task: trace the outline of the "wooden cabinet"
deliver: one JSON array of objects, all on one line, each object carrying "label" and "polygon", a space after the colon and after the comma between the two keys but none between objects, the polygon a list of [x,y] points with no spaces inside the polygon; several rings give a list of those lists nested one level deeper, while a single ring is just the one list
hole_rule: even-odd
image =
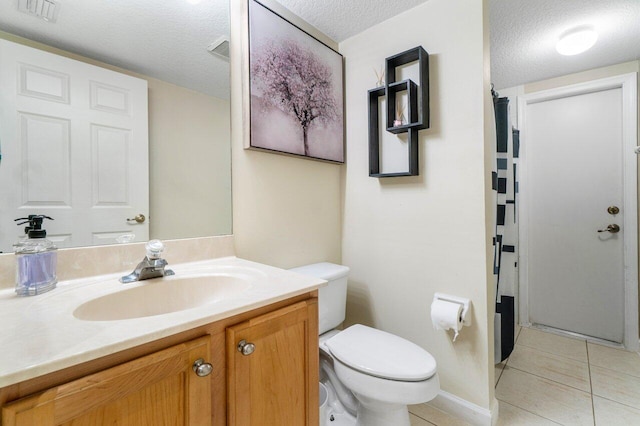
[{"label": "wooden cabinet", "polygon": [[[117,424],[121,426],[165,425],[262,426],[272,425],[285,426],[318,426],[318,333],[317,292],[312,292],[209,324],[101,358],[0,389],[1,425],[73,426]],[[200,358],[212,363],[213,372],[200,378],[193,370],[194,361]],[[249,356],[238,352],[237,345],[240,340],[255,344],[255,350]]]},{"label": "wooden cabinet", "polygon": [[200,377],[193,371],[192,366],[195,360],[209,357],[210,338],[206,336],[152,354],[47,390],[8,404],[2,408],[2,424],[11,426],[98,425],[116,424],[121,426],[160,425],[209,425],[211,421],[211,375]]},{"label": "wooden cabinet", "polygon": [[283,426],[318,425],[318,375],[308,375],[309,371],[318,371],[317,303],[302,302],[258,317],[226,329],[228,379],[228,424],[239,426],[253,426],[274,425]]}]

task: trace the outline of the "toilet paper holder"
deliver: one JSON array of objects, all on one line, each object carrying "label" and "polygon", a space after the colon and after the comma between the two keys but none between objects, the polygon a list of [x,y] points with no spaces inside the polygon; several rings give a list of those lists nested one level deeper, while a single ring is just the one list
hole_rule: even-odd
[{"label": "toilet paper holder", "polygon": [[459,304],[463,306],[460,316],[461,316],[462,324],[465,326],[471,326],[471,317],[468,313],[472,304],[470,299],[436,292],[434,295],[434,301],[441,300]]}]

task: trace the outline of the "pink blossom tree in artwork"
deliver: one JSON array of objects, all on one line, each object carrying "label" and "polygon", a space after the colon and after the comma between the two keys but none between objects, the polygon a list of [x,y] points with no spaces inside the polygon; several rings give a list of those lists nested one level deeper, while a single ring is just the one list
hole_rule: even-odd
[{"label": "pink blossom tree in artwork", "polygon": [[278,44],[273,43],[267,44],[252,60],[251,70],[253,78],[258,79],[265,103],[274,107],[294,118],[301,128],[303,139],[305,156],[309,156],[309,147],[308,132],[313,122],[329,122],[336,119],[338,115],[336,101],[333,94],[332,73],[331,69],[309,50],[292,41],[283,41]]}]

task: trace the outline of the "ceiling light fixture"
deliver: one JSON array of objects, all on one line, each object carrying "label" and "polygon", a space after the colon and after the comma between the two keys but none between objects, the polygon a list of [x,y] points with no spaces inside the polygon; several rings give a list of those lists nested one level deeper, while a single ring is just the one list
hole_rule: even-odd
[{"label": "ceiling light fixture", "polygon": [[591,48],[596,42],[598,38],[598,33],[593,28],[581,26],[570,30],[562,34],[556,45],[556,49],[560,54],[569,56],[582,53]]}]

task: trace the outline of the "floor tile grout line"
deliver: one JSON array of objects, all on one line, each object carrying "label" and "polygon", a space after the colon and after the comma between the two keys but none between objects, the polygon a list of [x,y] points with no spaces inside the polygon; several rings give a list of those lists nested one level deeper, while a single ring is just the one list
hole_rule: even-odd
[{"label": "floor tile grout line", "polygon": [[604,348],[621,351],[626,352],[633,352],[631,351],[627,351],[624,346],[624,345],[620,344],[622,346],[618,346],[619,344],[614,342],[610,344],[594,341],[588,340],[587,338],[587,344],[592,344],[590,345],[598,346]]},{"label": "floor tile grout line", "polygon": [[[589,373],[591,385],[592,393],[592,402],[594,396],[604,399],[636,410],[640,409],[636,406],[634,406],[624,402],[594,393],[593,389],[593,385],[591,377],[591,368],[592,366],[590,361],[589,364]],[[598,365],[593,364],[593,366],[619,375],[635,379],[640,379],[640,377],[622,372],[621,371],[612,369]]]},{"label": "floor tile grout line", "polygon": [[583,363],[587,363],[584,361],[580,360],[560,354],[546,350],[541,349],[537,347],[523,344],[518,344],[521,346],[528,348],[534,349],[539,351],[542,352],[558,356],[564,358],[572,360]]},{"label": "floor tile grout line", "polygon": [[[537,378],[568,387],[575,390],[589,395],[592,407],[592,420],[595,426],[595,418],[593,398],[589,361],[587,350],[587,340],[574,339],[583,342],[585,350],[585,354],[587,357],[587,362],[556,353],[548,351],[536,346],[530,346],[526,344],[519,343],[520,334],[521,334],[523,330],[521,330],[516,340],[516,344],[513,346],[515,351],[515,346],[519,346],[538,351],[543,354],[547,354],[568,361],[574,361],[582,365],[586,364],[589,372],[589,392],[564,383],[517,368],[509,364],[510,356],[505,362],[505,366],[502,370],[498,381],[496,387],[502,379],[502,375],[506,374],[506,367],[509,366],[509,368]],[[508,404],[526,412],[544,419],[556,424],[560,424],[542,414],[536,413],[509,402],[500,400],[504,403]]]},{"label": "floor tile grout line", "polygon": [[498,399],[498,401],[514,407],[533,415],[542,418],[551,422],[562,426],[562,424],[557,422],[542,415],[529,410],[518,406],[512,403],[502,400]]},{"label": "floor tile grout line", "polygon": [[604,366],[597,364],[591,364],[591,362],[590,361],[589,366],[593,365],[595,367],[607,370],[607,371],[611,371],[625,376],[634,377],[632,378],[640,379],[640,375],[630,374],[629,373],[614,369]]},{"label": "floor tile grout line", "polygon": [[[542,349],[532,346],[522,345],[518,345],[521,347],[534,350],[542,353],[558,357],[566,360],[573,361],[583,364],[587,364],[589,362],[587,361],[583,361],[573,358],[562,355],[557,353],[546,351]],[[514,350],[515,352],[515,347]]]},{"label": "floor tile grout line", "polygon": [[[599,395],[594,392],[593,383],[593,367],[600,368],[607,371],[632,379],[640,378],[640,376],[616,369],[610,368],[609,365],[605,366],[599,365],[591,360],[591,355],[595,355],[595,350],[590,352],[591,347],[620,350],[597,342],[591,342],[585,339],[569,339],[583,342],[586,357],[586,361],[550,351],[540,347],[525,343],[521,343],[520,338],[524,327],[521,327],[518,331],[514,344],[514,351],[518,346],[535,350],[543,354],[551,355],[559,358],[558,362],[562,359],[569,361],[575,361],[581,364],[586,364],[589,381],[589,391],[584,390],[550,378],[515,367],[509,364],[511,360],[509,357],[505,360],[495,385],[496,388],[502,381],[502,377],[506,372],[506,367],[522,373],[548,382],[558,384],[582,392],[589,394],[591,405],[592,421],[594,426],[598,425],[596,418],[595,407],[595,397],[602,399],[614,404],[634,410],[638,410],[639,408],[628,403],[622,402],[612,398]],[[559,423],[544,416],[509,402],[497,399],[502,403],[544,419],[555,424]],[[546,334],[542,329],[540,331]],[[566,339],[564,336],[559,336]]]},{"label": "floor tile grout line", "polygon": [[416,414],[412,412],[408,412],[411,413],[409,414],[419,418],[424,421],[431,425],[438,426],[438,425]]},{"label": "floor tile grout line", "polygon": [[[575,390],[589,395],[592,403],[592,417],[595,423],[595,416],[593,412],[593,394],[591,393],[575,387],[532,373],[526,371],[512,366],[510,366],[510,369],[516,370],[525,374],[555,383],[568,387]],[[500,401],[537,416],[554,423],[562,425],[563,424],[548,418],[541,414],[531,411],[519,406],[509,402],[498,399]],[[503,370],[503,374],[505,373]]]},{"label": "floor tile grout line", "polygon": [[[500,362],[505,364],[503,366],[500,370],[501,370],[497,381],[495,382],[494,389],[496,389],[501,379],[505,369],[507,367],[511,354],[515,349],[515,341],[514,343],[514,347],[508,357],[503,361]],[[516,336],[516,340],[517,342],[517,338]]]},{"label": "floor tile grout line", "polygon": [[502,377],[510,359],[511,353],[513,353],[513,350],[515,350],[515,343],[512,351],[507,358],[503,361],[500,361],[504,363],[503,367],[501,369],[498,379],[495,384],[494,389],[496,389]]},{"label": "floor tile grout line", "polygon": [[558,338],[564,340],[568,341],[581,342],[586,342],[588,341],[584,338],[578,337],[569,337],[561,334],[557,334],[552,332],[528,327],[523,327],[522,331],[526,330],[535,333],[533,334],[538,333],[543,334],[546,336],[550,336]]},{"label": "floor tile grout line", "polygon": [[529,372],[520,368],[512,367],[509,368],[523,373],[528,374],[535,377],[550,381],[570,388],[587,394],[592,394],[592,392],[583,390],[584,389],[577,388],[574,386],[569,385],[565,383],[559,382],[556,380],[551,379],[534,373]]},{"label": "floor tile grout line", "polygon": [[597,396],[598,398],[606,400],[610,402],[624,406],[628,408],[629,408],[640,411],[640,409],[639,408],[613,399],[596,394],[593,394],[593,398]]},{"label": "floor tile grout line", "polygon": [[593,389],[593,385],[591,377],[591,365],[589,355],[589,347],[587,343],[588,342],[585,342],[587,357],[587,361],[589,377],[590,395],[591,396],[592,414],[593,422],[594,426],[596,426],[596,422],[595,407]]},{"label": "floor tile grout line", "polygon": [[[434,422],[430,420],[425,418],[420,415],[417,414],[410,411],[409,410],[410,414],[411,414],[435,426],[438,426],[437,423],[432,423]],[[441,412],[453,418],[458,419],[458,417],[454,416],[454,415],[447,412],[441,410],[428,404],[429,403],[425,403],[423,404],[427,405],[433,409]]]},{"label": "floor tile grout line", "polygon": [[504,373],[504,369],[506,368],[506,364],[508,361],[508,357],[507,360],[503,361],[505,362],[504,366],[500,369],[500,373],[498,374],[498,378],[495,383],[494,388],[495,389],[496,389],[499,383],[503,373]]},{"label": "floor tile grout line", "polygon": [[[568,340],[577,341],[581,341],[596,344],[601,344],[598,342],[590,339],[590,337],[581,335],[573,335],[572,333],[565,330],[559,329],[553,327],[549,327],[549,329],[543,328],[539,328],[535,327],[527,327],[527,329],[538,332],[544,333],[548,335],[555,336]],[[607,346],[606,344],[602,344],[602,346]]]}]

